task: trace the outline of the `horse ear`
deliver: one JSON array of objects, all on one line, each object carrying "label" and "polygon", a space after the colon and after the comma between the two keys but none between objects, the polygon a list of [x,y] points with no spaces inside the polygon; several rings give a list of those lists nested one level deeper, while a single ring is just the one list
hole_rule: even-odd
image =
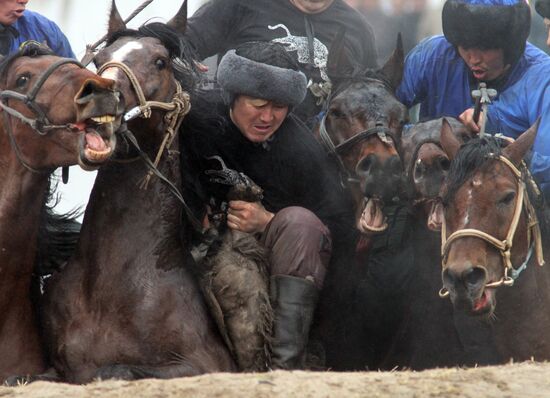
[{"label": "horse ear", "polygon": [[402,37],[401,33],[398,33],[396,47],[394,51],[384,66],[380,70],[383,75],[389,80],[391,85],[394,90],[400,85],[402,79],[404,68],[404,50]]},{"label": "horse ear", "polygon": [[352,61],[349,56],[344,44],[346,31],[346,27],[341,27],[338,31],[330,46],[328,59],[327,62],[327,73],[331,80],[337,80],[342,77],[353,73],[354,67]]},{"label": "horse ear", "polygon": [[503,155],[514,163],[518,166],[528,151],[532,146],[535,140],[539,126],[540,122],[540,116],[532,127],[530,127],[527,131],[520,135],[518,139],[514,142],[503,149]]},{"label": "horse ear", "polygon": [[108,36],[110,36],[114,33],[120,31],[125,30],[126,26],[116,6],[115,0],[112,0],[112,4],[111,7],[109,20],[108,25]]},{"label": "horse ear", "polygon": [[185,33],[186,28],[187,24],[187,19],[188,9],[187,0],[185,0],[177,13],[167,24],[168,26],[181,33],[181,34]]},{"label": "horse ear", "polygon": [[456,137],[450,124],[445,117],[442,120],[442,125],[440,133],[440,139],[441,145],[445,153],[446,153],[450,160],[454,159],[459,149],[460,149],[461,143],[457,137]]}]

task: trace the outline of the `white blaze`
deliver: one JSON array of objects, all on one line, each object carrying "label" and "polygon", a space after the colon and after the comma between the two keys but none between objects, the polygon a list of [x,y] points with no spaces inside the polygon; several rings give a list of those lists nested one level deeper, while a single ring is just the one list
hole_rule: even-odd
[{"label": "white blaze", "polygon": [[[135,50],[140,50],[144,47],[141,43],[134,41],[127,43],[113,53],[111,58],[109,62],[118,62],[123,63],[131,53]],[[116,67],[108,67],[102,72],[101,76],[108,79],[117,80],[118,73],[120,72],[120,69]]]}]

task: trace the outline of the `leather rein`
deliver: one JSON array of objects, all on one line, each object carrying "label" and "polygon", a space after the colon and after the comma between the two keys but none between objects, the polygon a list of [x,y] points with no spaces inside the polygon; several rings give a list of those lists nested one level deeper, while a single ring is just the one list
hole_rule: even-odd
[{"label": "leather rein", "polygon": [[145,118],[151,118],[153,108],[165,111],[164,121],[166,126],[165,134],[154,161],[152,161],[146,153],[141,150],[137,140],[131,131],[128,130],[125,122],[123,128],[119,131],[136,150],[149,169],[140,186],[142,189],[146,189],[153,175],[156,176],[167,185],[170,190],[174,195],[182,204],[187,217],[193,226],[199,233],[203,233],[204,229],[201,222],[195,216],[185,201],[182,194],[174,184],[170,181],[157,169],[164,152],[169,151],[184,118],[189,112],[191,108],[190,96],[189,93],[183,90],[180,83],[175,79],[176,90],[171,102],[148,101],[145,97],[143,90],[136,76],[128,66],[120,62],[112,61],[104,64],[98,69],[97,74],[100,75],[108,68],[118,68],[127,76],[137,97],[139,105],[127,112],[124,117],[124,122],[130,121],[138,117]]},{"label": "leather rein", "polygon": [[[509,168],[516,177],[518,187],[515,208],[506,237],[502,240],[497,238],[492,235],[477,229],[463,229],[455,231],[448,238],[447,236],[445,216],[443,218],[441,234],[442,240],[442,244],[441,248],[443,269],[445,269],[447,264],[447,259],[452,243],[460,239],[468,237],[480,239],[490,244],[498,250],[502,258],[502,262],[504,269],[504,276],[498,281],[486,284],[485,288],[496,288],[502,286],[513,286],[514,282],[525,269],[531,258],[534,250],[539,267],[545,264],[543,253],[541,231],[534,207],[531,203],[521,171],[510,160],[503,156],[494,156],[496,160],[501,162]],[[513,247],[513,241],[520,217],[524,209],[526,213],[528,225],[527,237],[529,250],[523,263],[515,269],[511,260],[511,251]],[[439,293],[440,297],[444,298],[449,296],[447,289],[442,288]],[[529,183],[534,184],[529,173]]]},{"label": "leather rein", "polygon": [[[8,119],[12,117],[17,119],[31,127],[38,135],[43,136],[47,135],[50,131],[60,129],[73,129],[75,126],[71,123],[60,125],[51,124],[45,112],[36,102],[36,97],[49,77],[60,67],[67,64],[73,64],[82,68],[86,68],[81,63],[73,59],[63,58],[49,66],[39,78],[31,89],[28,94],[24,94],[11,90],[4,90],[0,91],[0,108],[9,116],[4,119],[4,125],[10,140],[11,145],[18,159],[23,166],[34,174],[50,173],[38,170],[29,165],[23,158],[22,153],[15,139],[13,131]],[[7,104],[10,99],[23,102],[33,113],[36,117],[27,117]]]}]

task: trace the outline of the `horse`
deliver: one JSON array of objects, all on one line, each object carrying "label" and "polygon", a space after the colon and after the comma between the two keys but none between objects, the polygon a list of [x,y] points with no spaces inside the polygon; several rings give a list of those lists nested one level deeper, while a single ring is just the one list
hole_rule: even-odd
[{"label": "horse", "polygon": [[448,125],[452,127],[452,133],[460,143],[471,140],[473,134],[458,120],[446,117],[414,124],[403,132],[400,150],[404,160],[404,167],[409,185],[410,198],[411,240],[414,251],[414,273],[407,288],[407,303],[399,330],[384,361],[383,368],[393,368],[397,367],[418,370],[429,368],[449,366],[484,365],[495,363],[497,357],[486,327],[476,319],[469,319],[454,313],[451,304],[440,299],[437,293],[440,287],[440,242],[437,221],[433,216],[435,208],[440,205],[440,192],[449,171],[450,161],[440,144],[441,131]]},{"label": "horse", "polygon": [[539,189],[530,174],[523,160],[535,140],[538,127],[538,122],[510,144],[502,138],[487,136],[475,139],[462,146],[447,127],[441,131],[441,145],[451,160],[451,167],[443,190],[442,239],[442,297],[450,296],[454,311],[486,322],[490,328],[493,341],[501,361],[546,360],[550,359],[550,340],[546,333],[550,320],[549,272],[547,267],[541,267],[544,263],[544,255],[550,248],[548,229],[548,210]]},{"label": "horse", "polygon": [[[396,50],[380,70],[361,70],[343,50],[341,44],[344,33],[339,31],[340,36],[333,43],[328,64],[333,87],[318,135],[340,170],[342,183],[346,185],[354,199],[357,231],[354,247],[334,252],[318,311],[319,319],[315,332],[324,349],[326,367],[338,370],[352,370],[377,367],[391,340],[391,334],[387,330],[396,330],[400,312],[396,309],[401,305],[401,295],[395,295],[390,283],[398,290],[409,279],[408,253],[406,216],[408,212],[406,202],[408,197],[399,148],[402,129],[407,119],[407,108],[397,100],[394,93],[401,80],[404,58],[401,37],[397,40]],[[387,311],[394,303],[396,308]],[[393,264],[404,263],[401,267]]]},{"label": "horse", "polygon": [[[193,261],[188,251],[181,243],[182,217],[185,207],[179,200],[175,188],[181,188],[178,152],[171,149],[178,146],[178,127],[189,106],[189,96],[183,89],[191,89],[193,61],[188,55],[181,39],[186,26],[187,2],[167,24],[151,23],[134,30],[127,29],[113,1],[109,22],[108,39],[105,47],[93,58],[99,74],[114,79],[130,114],[143,117],[128,122],[129,132],[124,133],[124,150],[118,151],[114,159],[99,170],[84,217],[79,244],[74,255],[62,272],[51,278],[46,290],[43,313],[45,333],[52,363],[58,378],[73,383],[87,383],[94,379],[110,379],[170,378],[196,375],[208,372],[234,371],[236,366],[209,313],[196,281],[190,270]],[[147,162],[141,162],[139,154],[156,159],[154,166],[165,177],[149,176]]]},{"label": "horse", "polygon": [[[50,189],[50,175],[56,168],[79,164],[87,169],[95,168],[107,159],[115,148],[114,131],[120,122],[121,110],[118,106],[117,94],[113,90],[113,82],[95,75],[73,60],[56,57],[47,47],[32,43],[0,61],[0,106],[1,110],[0,139],[0,260],[0,382],[14,374],[32,374],[44,371],[46,362],[35,304],[38,294],[34,286],[33,275],[68,256],[63,239],[57,241],[63,234],[73,236],[65,227],[72,220],[53,215],[47,204],[53,193]],[[41,270],[35,268],[37,261],[41,263]]]}]

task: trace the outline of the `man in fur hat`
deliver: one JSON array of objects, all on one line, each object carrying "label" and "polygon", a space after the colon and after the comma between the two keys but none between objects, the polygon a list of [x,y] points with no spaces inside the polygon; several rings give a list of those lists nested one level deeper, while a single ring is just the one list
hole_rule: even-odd
[{"label": "man in fur hat", "polygon": [[327,62],[331,44],[341,28],[346,28],[346,38],[344,46],[349,55],[362,67],[376,68],[377,57],[374,42],[374,33],[364,17],[341,0],[210,0],[189,19],[186,33],[186,37],[202,59],[218,54],[222,55],[240,44],[251,41],[271,41],[282,44],[287,52],[293,56],[299,67],[308,79],[308,89],[306,98],[294,111],[304,122],[321,112],[323,102],[330,91],[330,80],[327,74]]},{"label": "man in fur hat", "polygon": [[226,200],[227,188],[210,179],[206,172],[220,167],[211,157],[219,156],[229,168],[243,173],[263,190],[263,198],[260,202],[230,201],[227,216],[227,226],[233,230],[255,234],[269,252],[269,263],[271,302],[274,312],[272,362],[274,368],[299,368],[303,366],[304,355],[313,315],[331,256],[333,241],[345,240],[346,231],[354,231],[351,199],[339,183],[335,168],[331,168],[325,152],[315,138],[291,112],[306,97],[307,79],[293,59],[281,44],[266,42],[250,42],[230,51],[222,58],[217,73],[219,83],[223,90],[223,101],[210,101],[218,106],[224,122],[210,133],[202,131],[186,136],[183,157],[189,161],[184,167],[190,175],[199,177],[186,192],[203,192],[202,198],[190,198],[190,203],[218,203]]},{"label": "man in fur hat", "polygon": [[547,46],[549,46],[550,48],[550,0],[537,0],[535,4],[535,8],[538,14],[544,18],[544,23],[548,31]]},{"label": "man in fur hat", "polygon": [[542,123],[532,151],[531,170],[545,192],[550,195],[550,135],[545,127],[550,123],[550,115],[546,116],[550,103],[550,60],[548,56],[526,41],[530,28],[531,15],[529,5],[523,0],[447,0],[444,6],[442,16],[444,36],[438,36],[427,39],[414,48],[407,57],[402,85],[397,90],[397,97],[408,107],[421,103],[420,119],[429,119],[445,116],[458,117],[476,132],[480,129],[473,121],[473,103],[471,92],[482,82],[497,90],[498,96],[490,107],[486,128],[489,133],[499,133],[516,138],[530,127],[542,115]]}]

